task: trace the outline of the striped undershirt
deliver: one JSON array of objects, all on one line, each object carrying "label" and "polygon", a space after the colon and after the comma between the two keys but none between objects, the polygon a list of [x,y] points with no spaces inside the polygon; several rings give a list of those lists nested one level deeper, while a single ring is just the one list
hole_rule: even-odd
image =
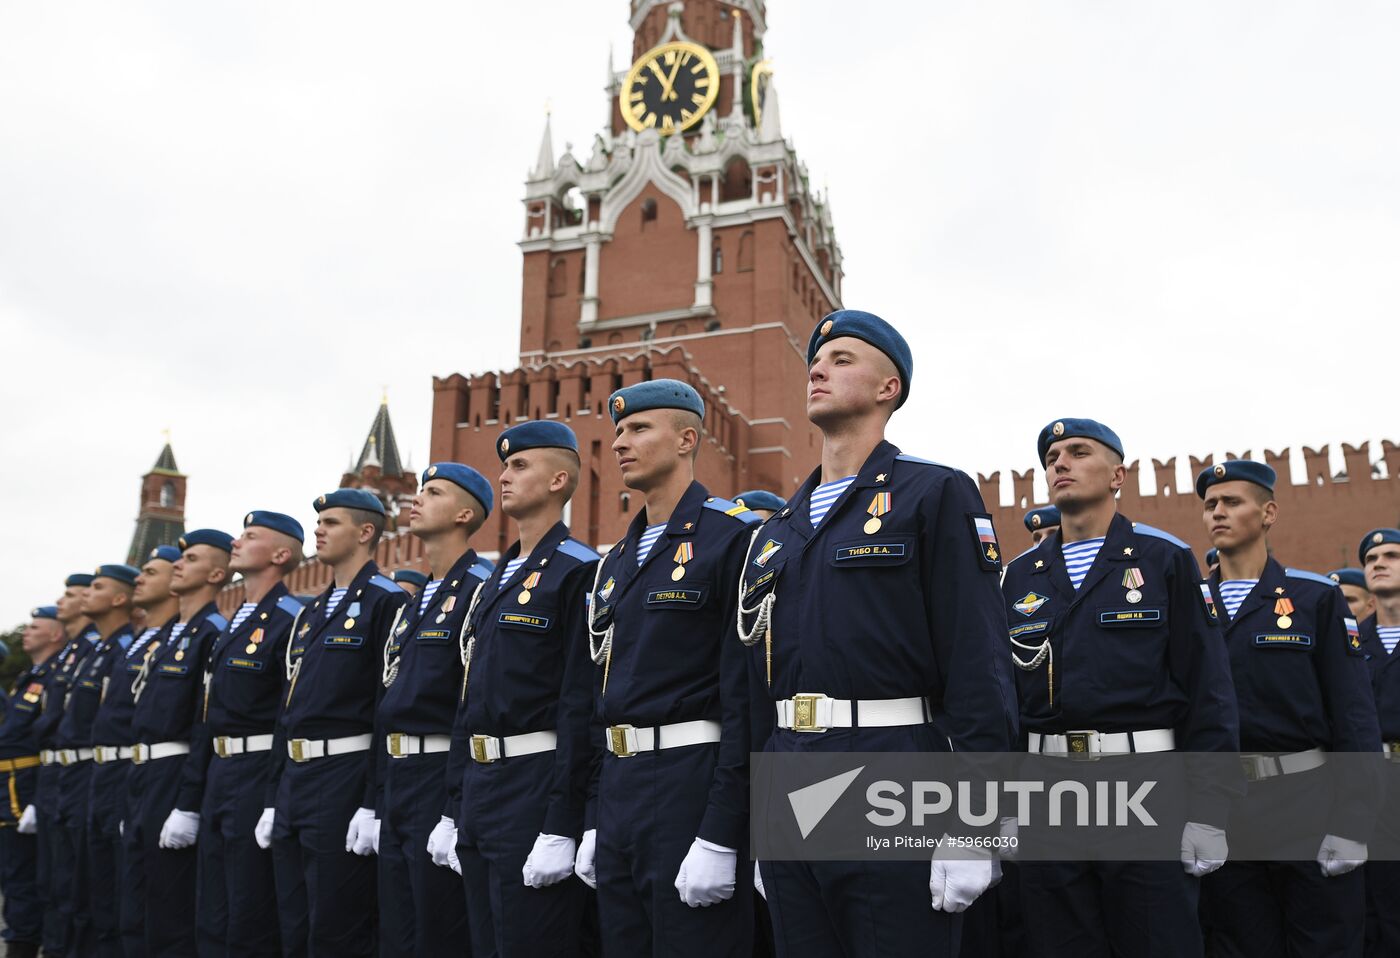
[{"label": "striped undershirt", "polygon": [[520,567],[528,558],[528,555],[510,560],[507,564],[499,580],[498,587],[503,588]]},{"label": "striped undershirt", "polygon": [[425,613],[431,603],[436,592],[442,583],[443,579],[437,579],[429,582],[423,589],[420,599],[420,616]]},{"label": "striped undershirt", "polygon": [[334,589],[327,601],[324,616],[329,619],[333,614],[336,608],[347,592],[347,588],[343,587]]},{"label": "striped undershirt", "polygon": [[1235,618],[1243,602],[1248,596],[1258,581],[1257,579],[1242,579],[1240,580],[1225,580],[1220,582],[1219,589],[1224,604],[1231,619]]},{"label": "striped undershirt", "polygon": [[186,627],[186,622],[178,622],[172,627],[172,631],[167,640],[167,646],[171,646],[178,642]]},{"label": "striped undershirt", "polygon": [[127,650],[127,657],[130,658],[134,653],[138,649],[144,650],[147,646],[148,640],[152,638],[159,631],[159,627],[148,627],[142,634],[138,641],[131,643]]},{"label": "striped undershirt", "polygon": [[818,485],[812,492],[809,503],[809,515],[810,523],[814,529],[819,525],[836,501],[852,483],[856,476],[847,477]]},{"label": "striped undershirt", "polygon": [[1105,541],[1105,536],[1062,544],[1062,551],[1068,575],[1075,590],[1079,589]]},{"label": "striped undershirt", "polygon": [[256,604],[251,602],[246,602],[239,607],[228,629],[229,632],[234,632],[243,624],[256,608]]},{"label": "striped undershirt", "polygon": [[1400,626],[1381,626],[1377,625],[1377,630],[1381,641],[1388,655],[1393,653],[1397,645],[1400,644]]},{"label": "striped undershirt", "polygon": [[639,541],[637,560],[639,566],[644,563],[652,547],[666,527],[666,523],[661,523],[646,528]]}]

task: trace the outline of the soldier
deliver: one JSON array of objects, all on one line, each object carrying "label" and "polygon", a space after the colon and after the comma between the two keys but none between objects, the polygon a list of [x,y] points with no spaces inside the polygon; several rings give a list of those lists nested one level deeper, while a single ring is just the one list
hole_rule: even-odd
[{"label": "soldier", "polygon": [[45,905],[39,879],[38,815],[34,804],[40,765],[39,746],[35,725],[57,666],[65,637],[56,606],[41,606],[31,611],[31,621],[23,632],[22,645],[33,664],[18,676],[4,704],[5,714],[0,723],[0,774],[5,776],[9,801],[0,806],[0,893],[4,899],[3,916],[5,929],[0,936],[7,944],[6,956],[37,957],[42,937]]},{"label": "soldier", "polygon": [[[1304,861],[1230,862],[1201,881],[1202,914],[1214,955],[1315,956],[1360,955],[1364,928],[1365,902],[1361,870],[1377,810],[1374,800],[1383,784],[1379,775],[1366,782],[1358,771],[1340,777],[1335,796],[1325,766],[1328,752],[1379,752],[1381,740],[1357,627],[1334,583],[1320,575],[1282,567],[1270,554],[1268,536],[1280,512],[1273,495],[1276,473],[1269,465],[1246,460],[1232,460],[1206,468],[1195,481],[1206,527],[1222,564],[1209,581],[1222,622],[1239,706],[1240,740],[1251,788],[1232,816],[1232,826],[1290,841]],[[1330,807],[1324,835],[1302,833],[1291,839],[1302,809]]]},{"label": "soldier", "polygon": [[182,837],[163,833],[176,804],[202,699],[204,666],[212,643],[229,624],[213,605],[218,592],[226,584],[232,537],[216,529],[194,529],[179,538],[179,553],[171,571],[170,589],[177,601],[177,612],[147,644],[132,689],[134,712],[131,722],[131,770],[128,777],[129,813],[125,821],[124,848],[130,872],[140,873],[128,914],[123,916],[124,930],[133,924],[138,933],[135,953],[156,958],[194,955],[197,949],[193,919],[196,912],[196,826],[191,824]]},{"label": "soldier", "polygon": [[287,691],[283,701],[272,758],[273,855],[278,862],[278,900],[284,950],[294,953],[368,955],[375,953],[375,864],[365,858],[373,853],[377,753],[373,750],[374,712],[379,690],[383,645],[408,595],[379,570],[372,557],[386,524],[385,509],[378,498],[365,490],[341,488],[315,499],[317,560],[333,569],[332,583],[304,612],[286,654]]},{"label": "soldier", "polygon": [[500,508],[515,521],[520,535],[470,604],[464,633],[466,678],[454,725],[447,789],[462,796],[456,816],[457,848],[465,886],[473,954],[514,957],[581,954],[579,934],[586,889],[572,875],[592,758],[589,737],[593,667],[588,655],[586,600],[599,554],[570,536],[562,514],[578,483],[580,465],[575,434],[561,422],[525,422],[503,432],[496,445],[503,467],[500,480]]},{"label": "soldier", "polygon": [[174,546],[161,545],[152,550],[137,576],[132,598],[133,607],[146,610],[145,626],[139,637],[129,643],[109,674],[92,727],[94,762],[90,785],[88,850],[94,884],[92,920],[102,950],[137,956],[144,955],[140,923],[134,908],[144,877],[137,850],[129,853],[123,824],[129,816],[127,779],[130,771],[131,718],[134,708],[132,684],[161,627],[175,618],[179,606],[169,587],[173,565],[180,553]]},{"label": "soldier", "polygon": [[67,636],[70,640],[82,637],[89,645],[94,644],[101,638],[89,617],[82,613],[82,601],[83,593],[90,584],[93,576],[89,574],[78,573],[68,576],[65,580],[65,588],[57,603],[59,621],[64,627]]},{"label": "soldier", "polygon": [[1205,563],[1208,575],[1217,572],[1220,566],[1219,552],[1216,548],[1212,548],[1205,554]]},{"label": "soldier", "polygon": [[458,642],[472,596],[492,570],[468,544],[490,513],[493,499],[490,483],[475,469],[458,463],[439,462],[426,469],[409,512],[409,531],[422,542],[424,557],[433,575],[417,599],[405,606],[385,648],[381,684],[385,687],[376,714],[377,730],[388,757],[383,765],[377,807],[379,823],[378,866],[381,951],[386,958],[461,953],[469,934],[460,879],[447,867],[455,857],[453,832],[456,800],[450,800],[446,771],[454,715],[462,687],[462,664]]},{"label": "soldier", "polygon": [[290,515],[258,510],[245,515],[243,533],[232,543],[228,572],[241,574],[245,600],[203,660],[203,697],[176,801],[160,834],[163,847],[180,848],[198,840],[198,861],[196,930],[200,956],[279,954],[272,857],[267,853],[274,813],[268,802],[274,724],[283,689],[282,679],[287,640],[301,608],[282,581],[300,562],[304,530]]},{"label": "soldier", "polygon": [[1338,584],[1347,602],[1352,616],[1358,623],[1370,617],[1375,611],[1375,599],[1367,588],[1364,570],[1357,568],[1344,568],[1332,571],[1328,577],[1332,582]]},{"label": "soldier", "polygon": [[763,490],[751,490],[739,494],[734,500],[737,505],[742,505],[758,516],[761,521],[765,521],[784,507],[784,500],[774,493]]},{"label": "soldier", "polygon": [[624,537],[599,564],[592,591],[591,652],[597,666],[596,718],[606,726],[605,751],[596,767],[596,810],[579,845],[575,870],[597,888],[599,923],[605,955],[734,955],[751,949],[751,870],[737,867],[746,843],[748,722],[744,651],[732,642],[736,583],[749,525],[758,519],[741,506],[713,497],[693,477],[702,435],[703,401],[689,384],[665,379],[639,383],[614,392],[607,403],[617,432],[613,446],[624,484],[646,500]]},{"label": "soldier", "polygon": [[[1400,529],[1382,528],[1369,531],[1358,546],[1359,561],[1365,572],[1366,586],[1374,598],[1375,612],[1358,626],[1370,673],[1380,725],[1382,745],[1388,759],[1386,781],[1388,798],[1400,793],[1400,755],[1400,670],[1395,664],[1400,658],[1394,651],[1400,642]],[[1400,862],[1384,856],[1365,865],[1367,920],[1365,951],[1368,958],[1400,954],[1400,866]],[[1392,850],[1400,843],[1400,826],[1383,816],[1379,822],[1377,838]]]},{"label": "soldier", "polygon": [[138,569],[124,564],[100,565],[83,595],[82,610],[102,636],[76,668],[58,731],[59,761],[64,768],[60,780],[60,805],[64,828],[77,862],[71,894],[77,902],[74,933],[75,949],[81,954],[120,955],[120,943],[116,934],[115,917],[108,908],[116,878],[112,861],[94,862],[88,837],[94,832],[90,801],[93,772],[93,726],[102,699],[114,674],[120,676],[126,650],[132,642],[130,619],[131,602]]},{"label": "soldier", "polygon": [[391,577],[407,594],[410,599],[417,598],[428,582],[428,577],[423,573],[416,570],[406,568],[397,570],[391,573]]},{"label": "soldier", "polygon": [[[1188,546],[1171,535],[1118,515],[1115,498],[1126,477],[1121,442],[1113,431],[1091,419],[1059,419],[1045,426],[1036,446],[1062,523],[1059,531],[1010,563],[1003,584],[1023,724],[1030,752],[1055,755],[1170,751],[1238,752],[1238,717],[1227,657],[1210,595]],[[1224,863],[1230,785],[1212,785],[1195,775],[1196,799],[1181,832],[1181,866],[1171,862],[1023,862],[1020,867],[1026,927],[1033,947],[1043,955],[1122,954],[1179,958],[1203,953],[1197,913],[1199,878]]]},{"label": "soldier", "polygon": [[[1000,559],[989,515],[972,480],[961,472],[904,454],[884,438],[887,421],[907,398],[912,380],[912,356],[905,340],[889,323],[870,313],[841,309],[816,324],[808,343],[807,415],[823,432],[822,461],[783,508],[752,536],[742,575],[739,637],[752,647],[751,684],[760,691],[768,752],[849,751],[948,752],[950,739],[957,751],[1008,751],[1016,728],[1008,668],[997,653],[1006,624],[998,590]],[[779,954],[957,955],[962,911],[995,881],[996,863],[988,854],[971,858],[873,865],[867,862],[761,862],[759,868]]]},{"label": "soldier", "polygon": [[1023,518],[1023,522],[1027,530],[1031,535],[1032,545],[1038,545],[1041,541],[1057,531],[1060,525],[1060,512],[1055,506],[1049,505],[1028,511]]}]

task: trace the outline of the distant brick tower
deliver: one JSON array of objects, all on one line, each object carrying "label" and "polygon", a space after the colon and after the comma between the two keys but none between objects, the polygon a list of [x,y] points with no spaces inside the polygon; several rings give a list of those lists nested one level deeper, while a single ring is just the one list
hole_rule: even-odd
[{"label": "distant brick tower", "polygon": [[[783,135],[776,88],[762,50],[767,11],[762,0],[632,0],[633,64],[607,74],[608,123],[581,164],[569,146],[556,160],[549,121],[526,185],[519,368],[506,372],[436,379],[431,454],[434,460],[455,459],[494,475],[496,435],[522,419],[558,418],[578,433],[584,469],[570,514],[574,534],[594,544],[615,542],[636,512],[609,450],[614,429],[603,405],[614,388],[665,376],[689,381],[706,400],[705,444],[697,466],[699,478],[716,494],[728,496],[754,486],[789,495],[819,460],[820,438],[805,416],[805,344],[819,317],[839,306],[843,264],[825,196],[811,189],[807,170]],[[509,532],[505,517],[495,514],[479,549],[505,548]]]},{"label": "distant brick tower", "polygon": [[171,444],[167,441],[150,472],[142,477],[139,511],[127,561],[139,567],[156,546],[166,544],[174,545],[185,530],[184,515],[187,477],[178,471]]},{"label": "distant brick tower", "polygon": [[406,466],[402,463],[385,396],[370,427],[358,458],[350,463],[340,482],[342,488],[364,489],[373,493],[384,503],[389,517],[388,530],[396,529],[399,512],[406,509],[417,490],[417,479],[410,464]]}]

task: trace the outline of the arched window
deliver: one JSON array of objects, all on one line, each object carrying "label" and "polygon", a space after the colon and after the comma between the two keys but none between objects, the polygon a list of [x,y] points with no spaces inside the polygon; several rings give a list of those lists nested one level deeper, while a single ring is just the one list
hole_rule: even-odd
[{"label": "arched window", "polygon": [[752,175],[749,165],[742,157],[734,157],[725,167],[721,188],[720,201],[724,202],[749,199],[752,194]]},{"label": "arched window", "polygon": [[712,275],[717,275],[723,272],[723,266],[724,262],[722,248],[720,239],[716,238],[713,243],[712,254]]},{"label": "arched window", "polygon": [[737,268],[739,272],[753,271],[754,267],[754,234],[752,230],[746,230],[740,235]]},{"label": "arched window", "polygon": [[564,295],[566,291],[566,260],[561,257],[553,260],[550,265],[548,281],[548,296],[555,297]]},{"label": "arched window", "polygon": [[160,492],[159,503],[162,508],[176,508],[176,493],[175,484],[171,481],[167,480],[162,486]]}]

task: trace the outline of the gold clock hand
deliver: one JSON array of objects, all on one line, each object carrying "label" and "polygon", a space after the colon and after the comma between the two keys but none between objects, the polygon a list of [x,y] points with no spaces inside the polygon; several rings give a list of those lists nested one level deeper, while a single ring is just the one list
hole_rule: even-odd
[{"label": "gold clock hand", "polygon": [[678,56],[672,70],[666,85],[666,89],[663,94],[663,99],[678,100],[678,96],[674,90],[674,84],[683,61],[682,57]]}]

